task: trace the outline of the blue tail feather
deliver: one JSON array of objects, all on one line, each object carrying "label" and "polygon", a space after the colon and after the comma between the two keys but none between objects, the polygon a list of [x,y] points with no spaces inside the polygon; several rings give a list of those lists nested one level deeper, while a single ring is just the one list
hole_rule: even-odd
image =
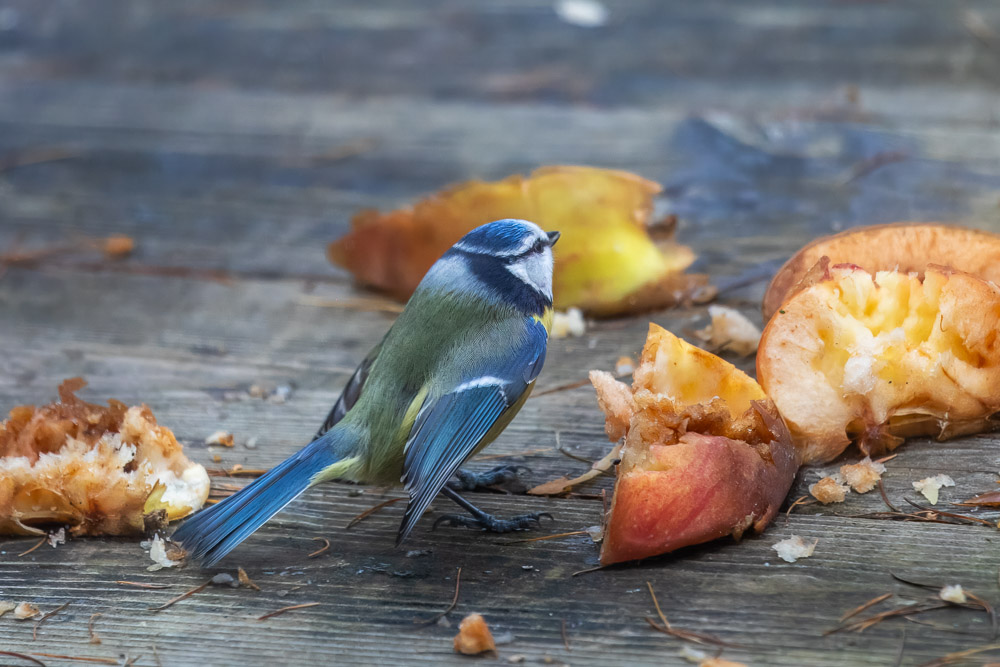
[{"label": "blue tail feather", "polygon": [[184,522],[171,539],[181,543],[192,559],[200,561],[206,567],[215,564],[284,507],[310,486],[311,481],[316,474],[333,464],[339,459],[331,447],[331,433],[313,442],[232,496],[215,505],[203,510]]}]

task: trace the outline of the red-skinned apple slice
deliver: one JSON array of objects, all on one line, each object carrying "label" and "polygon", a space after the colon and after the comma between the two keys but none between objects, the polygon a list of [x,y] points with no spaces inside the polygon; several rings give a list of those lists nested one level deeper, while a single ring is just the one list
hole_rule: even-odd
[{"label": "red-skinned apple slice", "polygon": [[607,518],[601,554],[602,565],[644,558],[729,535],[739,537],[750,528],[761,532],[775,515],[790,486],[799,464],[787,430],[775,408],[757,383],[729,363],[678,338],[653,323],[631,389],[600,370],[590,372],[612,441],[625,437],[612,506]]}]

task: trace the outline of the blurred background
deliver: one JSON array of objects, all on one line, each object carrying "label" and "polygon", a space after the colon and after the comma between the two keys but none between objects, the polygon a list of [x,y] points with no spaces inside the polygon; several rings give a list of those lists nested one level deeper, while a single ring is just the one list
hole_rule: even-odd
[{"label": "blurred background", "polygon": [[[760,323],[760,300],[771,270],[812,238],[856,225],[903,220],[949,220],[1000,232],[1000,4],[994,0],[701,0],[546,0],[468,1],[0,0],[0,415],[19,403],[50,403],[62,379],[82,374],[90,384],[80,396],[147,404],[176,433],[191,458],[210,467],[269,468],[308,442],[354,368],[392,322],[393,310],[359,306],[350,274],[330,264],[324,253],[361,208],[391,210],[458,181],[500,178],[554,163],[625,169],[664,185],[657,213],[676,216],[677,238],[700,256],[692,269],[731,286],[720,299]],[[41,634],[49,650],[101,658],[131,652],[143,665],[164,664],[281,664],[291,646],[305,664],[441,661],[451,657],[452,628],[413,626],[450,599],[455,565],[468,563],[461,604],[474,603],[538,665],[555,654],[575,664],[607,664],[607,654],[663,665],[663,638],[641,621],[651,611],[645,581],[656,580],[672,622],[746,643],[773,642],[767,665],[890,664],[902,653],[898,625],[860,635],[823,637],[840,614],[888,587],[886,568],[946,563],[949,575],[980,592],[996,590],[990,530],[850,519],[796,512],[791,519],[798,534],[832,539],[807,574],[789,574],[770,548],[789,522],[735,548],[713,546],[597,579],[568,576],[597,562],[589,536],[501,547],[473,531],[417,531],[413,557],[391,547],[402,504],[364,523],[318,560],[307,559],[319,534],[342,539],[344,525],[380,500],[343,485],[328,485],[300,500],[254,538],[257,551],[243,562],[265,590],[259,596],[211,588],[148,625],[150,591],[115,588],[106,583],[145,574],[148,557],[133,543],[86,539],[19,558],[21,547],[0,553],[0,594],[34,598],[48,610],[72,596],[74,607],[46,622]],[[554,451],[564,446],[586,461],[599,460],[609,448],[591,390],[579,383],[588,368],[613,369],[620,357],[638,353],[650,318],[679,332],[707,323],[704,307],[588,324],[588,336],[552,342],[539,388],[578,387],[531,401],[489,452],[530,464],[535,483],[587,469]],[[481,495],[492,512],[553,511],[554,531],[582,529],[601,522],[600,478],[590,499]],[[910,443],[887,487],[892,495],[911,491],[910,481],[942,469],[941,444]],[[948,446],[968,457],[948,471],[964,489],[993,487],[996,455],[965,440]],[[906,665],[971,645],[968,636],[931,627],[910,634]],[[326,604],[260,631],[255,616],[314,596]],[[103,646],[85,644],[89,607],[102,611]],[[201,572],[172,570],[180,591],[203,583]],[[212,447],[205,439],[220,428],[235,435],[235,448]],[[37,649],[29,624],[17,624],[15,647]],[[869,510],[883,510],[878,494],[868,495]],[[803,475],[791,497],[807,493]],[[752,372],[753,358],[733,361]]]}]

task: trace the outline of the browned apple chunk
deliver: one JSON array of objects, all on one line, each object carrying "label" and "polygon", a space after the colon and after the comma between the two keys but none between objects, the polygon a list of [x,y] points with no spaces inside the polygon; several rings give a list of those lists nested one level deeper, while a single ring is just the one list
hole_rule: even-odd
[{"label": "browned apple chunk", "polygon": [[765,327],[757,357],[757,378],[784,418],[806,463],[830,461],[855,440],[864,454],[875,454],[893,449],[908,435],[933,435],[941,439],[990,428],[989,416],[1000,409],[1000,342],[997,331],[1000,318],[1000,288],[970,274],[935,266],[927,267],[923,274],[883,271],[872,274],[856,266],[828,267],[818,281],[789,299]]},{"label": "browned apple chunk", "polygon": [[607,431],[612,440],[625,437],[611,509],[607,521],[601,555],[602,564],[644,558],[728,535],[740,536],[750,528],[760,532],[776,514],[799,465],[785,426],[758,384],[729,363],[682,340],[653,323],[631,388],[603,372],[593,370],[590,376],[607,417]]}]

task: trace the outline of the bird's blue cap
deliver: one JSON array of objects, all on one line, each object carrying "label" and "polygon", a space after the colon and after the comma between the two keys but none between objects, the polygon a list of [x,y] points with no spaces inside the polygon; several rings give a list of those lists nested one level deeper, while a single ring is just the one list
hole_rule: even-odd
[{"label": "bird's blue cap", "polygon": [[559,232],[547,233],[535,224],[526,220],[512,219],[503,219],[483,225],[469,232],[457,243],[456,247],[467,252],[500,256],[516,256],[524,254],[545,245],[551,246],[559,239]]}]

